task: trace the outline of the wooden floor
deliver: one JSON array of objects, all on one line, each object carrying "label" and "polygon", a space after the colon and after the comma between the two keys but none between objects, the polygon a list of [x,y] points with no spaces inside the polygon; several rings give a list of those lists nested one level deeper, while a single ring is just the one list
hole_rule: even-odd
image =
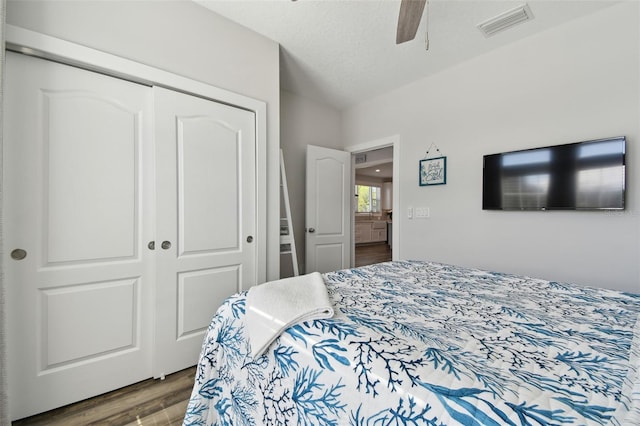
[{"label": "wooden floor", "polygon": [[193,387],[195,372],[195,366],[168,376],[163,380],[155,380],[151,379],[93,398],[37,415],[13,422],[12,425],[82,426],[87,425],[108,425],[112,426],[137,425],[181,425],[185,414],[187,403]]},{"label": "wooden floor", "polygon": [[355,250],[355,267],[384,262],[392,260],[392,253],[390,247],[387,243],[374,243],[370,244],[356,245]]}]

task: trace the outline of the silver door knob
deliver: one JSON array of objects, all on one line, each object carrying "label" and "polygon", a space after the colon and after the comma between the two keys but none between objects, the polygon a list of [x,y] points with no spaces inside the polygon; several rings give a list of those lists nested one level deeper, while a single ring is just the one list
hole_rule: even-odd
[{"label": "silver door knob", "polygon": [[148,244],[148,249],[153,250],[155,250],[155,241],[150,241]]},{"label": "silver door knob", "polygon": [[246,240],[248,243],[252,243],[253,242],[253,238],[252,236],[248,236]]},{"label": "silver door knob", "polygon": [[25,250],[21,249],[14,249],[10,254],[12,259],[17,260],[22,260],[27,257],[27,253]]},{"label": "silver door knob", "polygon": [[309,228],[308,231],[310,233],[314,233],[315,231],[315,229],[313,228]]},{"label": "silver door knob", "polygon": [[171,247],[171,243],[168,241],[163,241],[161,244],[162,249],[166,250],[170,248]]}]

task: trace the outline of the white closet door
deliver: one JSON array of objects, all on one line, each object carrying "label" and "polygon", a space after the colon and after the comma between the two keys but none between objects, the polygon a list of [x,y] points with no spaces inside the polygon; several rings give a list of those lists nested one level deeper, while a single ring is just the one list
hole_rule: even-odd
[{"label": "white closet door", "polygon": [[156,350],[155,376],[160,376],[197,364],[204,334],[216,310],[228,296],[256,284],[256,171],[255,118],[252,112],[196,97],[154,87],[157,184],[157,226],[156,241],[157,263]]},{"label": "white closet door", "polygon": [[154,215],[148,203],[153,201],[153,194],[146,191],[152,172],[144,164],[151,164],[148,135],[151,128],[152,94],[150,88],[76,68],[8,52],[5,87],[3,228],[5,244],[3,260],[8,288],[10,406],[12,419],[21,418],[142,380],[151,376],[150,278],[153,265],[146,244],[154,229],[147,218]]}]

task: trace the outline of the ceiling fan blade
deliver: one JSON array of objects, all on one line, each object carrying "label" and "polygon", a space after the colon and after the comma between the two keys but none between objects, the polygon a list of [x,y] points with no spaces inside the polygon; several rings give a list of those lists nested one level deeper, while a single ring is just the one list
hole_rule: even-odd
[{"label": "ceiling fan blade", "polygon": [[400,7],[396,39],[396,44],[400,44],[414,39],[421,19],[426,2],[426,0],[402,0]]}]

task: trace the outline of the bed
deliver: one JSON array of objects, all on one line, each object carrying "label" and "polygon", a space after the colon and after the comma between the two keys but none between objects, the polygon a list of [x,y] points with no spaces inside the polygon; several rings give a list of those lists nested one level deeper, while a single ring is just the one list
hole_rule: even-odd
[{"label": "bed", "polygon": [[334,318],[304,322],[288,328],[270,346],[265,354],[253,359],[244,329],[246,292],[232,296],[218,309],[205,338],[193,389],[184,421],[185,425],[603,425],[640,425],[640,295],[428,262],[416,261],[397,261],[322,274],[335,312]]}]

